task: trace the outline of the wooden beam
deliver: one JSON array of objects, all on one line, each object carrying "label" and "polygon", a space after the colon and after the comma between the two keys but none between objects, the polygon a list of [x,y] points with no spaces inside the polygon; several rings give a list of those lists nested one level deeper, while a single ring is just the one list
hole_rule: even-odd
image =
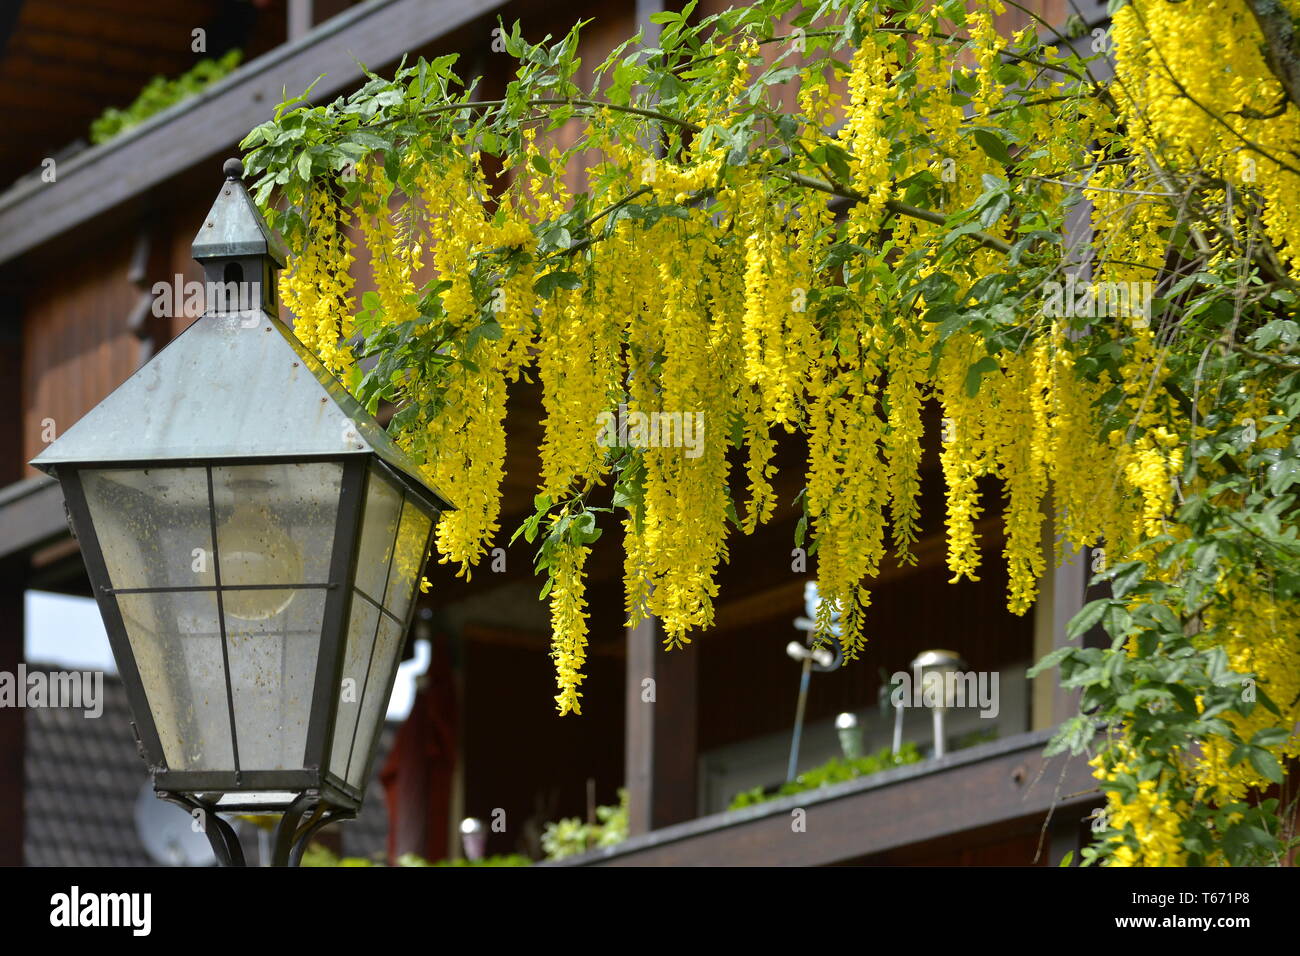
[{"label": "wooden beam", "polygon": [[1051,828],[1081,818],[1083,809],[1101,801],[1085,756],[1044,758],[1041,752],[1051,733],[1036,731],[958,751],[937,759],[881,772],[869,777],[775,800],[742,810],[705,817],[647,834],[632,836],[623,843],[552,865],[686,866],[695,865],[765,866],[782,865],[809,866],[850,862],[943,837],[1018,821],[1026,832],[1043,826],[1052,813]]},{"label": "wooden beam", "polygon": [[25,179],[0,198],[0,262],[6,262],[98,216],[137,199],[170,178],[227,152],[254,126],[270,118],[284,91],[298,94],[324,73],[312,96],[318,103],[354,85],[361,76],[357,61],[377,69],[504,5],[498,0],[462,0],[456,3],[430,3],[425,0],[389,0],[363,4],[325,22],[299,41],[282,46],[245,65],[216,84],[99,147],[91,149],[59,165],[57,183],[43,183],[39,177]]},{"label": "wooden beam", "polygon": [[69,534],[61,489],[57,482],[44,477],[40,477],[13,484],[0,490],[0,559],[52,542]]},{"label": "wooden beam", "polygon": [[698,654],[693,647],[668,651],[664,649],[662,624],[655,618],[647,618],[627,633],[625,761],[625,782],[629,795],[629,833],[636,835],[691,819],[697,814],[697,692]]}]

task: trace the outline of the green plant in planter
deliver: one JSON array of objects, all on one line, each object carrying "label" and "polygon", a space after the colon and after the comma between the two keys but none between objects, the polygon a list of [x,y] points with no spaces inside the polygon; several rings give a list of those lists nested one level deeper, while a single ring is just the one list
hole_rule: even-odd
[{"label": "green plant in planter", "polygon": [[918,762],[921,757],[914,744],[910,742],[904,744],[896,756],[888,747],[852,760],[835,757],[823,764],[803,772],[793,781],[785,783],[772,793],[761,786],[737,793],[727,810],[736,810],[770,801],[786,796],[807,791],[873,774],[894,767]]},{"label": "green plant in planter", "polygon": [[567,818],[547,824],[540,839],[548,860],[557,860],[583,853],[590,849],[615,845],[626,839],[628,835],[628,795],[626,789],[619,789],[620,804],[609,806],[598,806],[595,812],[599,822],[590,825],[577,818]]},{"label": "green plant in planter", "polygon": [[[498,855],[474,861],[463,859],[453,859],[430,862],[414,854],[408,853],[400,856],[395,863],[399,867],[468,867],[527,866],[532,864],[532,860],[520,854]],[[341,857],[319,843],[311,843],[300,862],[303,867],[380,867],[386,865],[380,861],[357,857]]]},{"label": "green plant in planter", "polygon": [[228,52],[218,59],[203,59],[185,73],[173,79],[156,76],[144,87],[133,102],[126,109],[108,108],[90,125],[90,137],[93,144],[98,145],[108,141],[165,109],[205,89],[234,70],[241,62],[242,52],[236,49]]}]

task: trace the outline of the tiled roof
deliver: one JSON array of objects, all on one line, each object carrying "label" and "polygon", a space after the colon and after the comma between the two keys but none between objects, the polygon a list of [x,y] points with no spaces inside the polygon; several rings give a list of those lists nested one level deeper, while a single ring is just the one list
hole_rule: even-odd
[{"label": "tiled roof", "polygon": [[[103,714],[97,720],[84,717],[81,710],[66,708],[32,708],[25,712],[25,780],[24,861],[31,866],[154,866],[139,837],[135,821],[135,802],[149,775],[134,743],[125,691],[119,678],[105,675]],[[340,826],[347,855],[372,857],[385,851],[387,824],[382,788],[372,779],[361,816]],[[374,765],[377,776],[396,729],[386,725]],[[28,672],[51,669],[39,664],[27,664]]]}]

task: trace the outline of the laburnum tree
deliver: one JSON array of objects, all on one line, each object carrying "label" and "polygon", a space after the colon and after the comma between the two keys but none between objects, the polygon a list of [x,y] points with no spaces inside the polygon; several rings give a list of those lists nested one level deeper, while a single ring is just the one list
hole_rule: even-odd
[{"label": "laburnum tree", "polygon": [[[670,650],[710,627],[717,571],[735,540],[770,519],[777,435],[798,432],[807,440],[799,535],[814,555],[827,633],[835,615],[850,662],[871,634],[870,585],[887,551],[906,561],[917,537],[919,466],[925,404],[942,406],[948,562],[953,577],[975,579],[982,556],[978,480],[987,475],[1005,490],[1002,501],[1010,610],[1023,614],[1036,600],[1039,578],[1058,556],[1060,546],[1093,549],[1110,597],[1086,605],[1070,625],[1073,641],[1038,664],[1082,693],[1049,749],[1089,753],[1108,803],[1084,860],[1129,865],[1219,865],[1287,862],[1294,818],[1286,768],[1300,751],[1300,0],[1113,0],[1109,28],[1068,38],[1025,9],[1029,27],[1004,36],[1001,0],[766,1],[698,18],[688,8],[654,16],[659,36],[629,38],[588,74],[580,74],[578,27],[558,41],[526,42],[518,26],[500,29],[507,55],[518,61],[503,97],[485,98],[456,76],[453,56],[406,65],[331,103],[292,99],[243,143],[257,198],[292,252],[281,292],[298,334],[364,403],[398,408],[389,429],[459,506],[440,520],[436,548],[466,575],[509,530],[499,527],[507,387],[540,379],[545,417],[536,513],[516,532],[539,546],[537,568],[547,579],[560,714],[579,711],[586,639],[584,568],[599,534],[622,522],[627,615],[661,619]],[[601,414],[628,410],[702,413],[707,424],[699,451],[599,440]],[[353,297],[350,268],[367,257],[377,291]],[[1077,639],[1099,624],[1110,646],[1086,647]],[[1055,531],[1058,555],[1042,553],[1044,522]]]}]

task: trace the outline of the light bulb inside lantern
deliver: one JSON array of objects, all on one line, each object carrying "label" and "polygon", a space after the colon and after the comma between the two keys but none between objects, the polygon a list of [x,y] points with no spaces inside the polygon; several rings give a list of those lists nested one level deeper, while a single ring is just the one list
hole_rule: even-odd
[{"label": "light bulb inside lantern", "polygon": [[[243,500],[237,503],[232,514],[218,529],[218,551],[223,584],[292,585],[303,581],[303,560],[301,550],[266,507]],[[284,611],[293,600],[296,591],[271,589],[227,590],[223,588],[222,603],[225,614],[244,621],[265,621]]]}]

